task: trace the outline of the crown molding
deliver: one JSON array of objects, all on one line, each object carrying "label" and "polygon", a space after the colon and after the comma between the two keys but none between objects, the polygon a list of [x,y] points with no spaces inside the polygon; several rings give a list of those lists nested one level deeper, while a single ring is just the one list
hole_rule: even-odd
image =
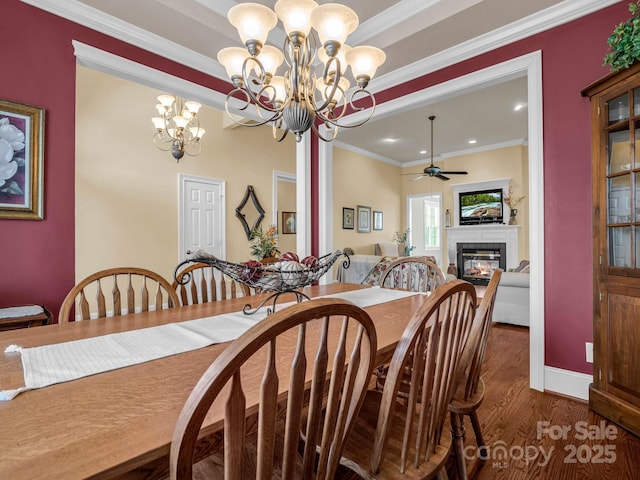
[{"label": "crown molding", "polygon": [[335,140],[330,142],[336,147],[376,160],[399,167],[403,167],[403,163],[381,155],[372,152],[358,147],[353,146],[341,141]]},{"label": "crown molding", "polygon": [[[566,0],[561,3],[468,41],[376,78],[369,86],[369,90],[374,93],[391,88],[406,81],[477,56],[486,52],[558,26],[620,2],[620,0]],[[21,0],[22,2],[141,48],[157,55],[164,57],[222,80],[228,81],[224,67],[215,60],[106,14],[77,0]],[[219,13],[221,6],[210,0],[197,0],[201,4]],[[395,23],[378,24],[372,22],[382,30]]]},{"label": "crown molding", "polygon": [[75,0],[21,0],[22,2],[56,15],[83,26],[120,40],[150,52],[225,81],[229,81],[225,69],[216,60],[188,49],[180,45],[109,15]]},{"label": "crown molding", "polygon": [[507,25],[477,37],[376,78],[371,83],[368,89],[373,93],[377,93],[421,76],[461,62],[498,48],[504,46],[564,24],[590,14],[620,2],[620,0],[582,0],[578,2],[574,0],[565,1]]}]

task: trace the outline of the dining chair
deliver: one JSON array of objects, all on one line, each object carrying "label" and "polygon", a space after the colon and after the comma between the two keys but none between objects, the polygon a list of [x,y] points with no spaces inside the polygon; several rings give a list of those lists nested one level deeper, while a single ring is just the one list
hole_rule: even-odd
[{"label": "dining chair", "polygon": [[64,299],[58,317],[58,323],[64,323],[69,322],[73,311],[75,310],[74,320],[86,320],[92,318],[99,318],[143,311],[148,311],[152,306],[156,310],[175,307],[180,305],[177,294],[168,281],[160,275],[147,269],[132,267],[120,267],[99,271],[87,277],[74,286]]},{"label": "dining chair", "polygon": [[[257,323],[232,343],[213,361],[190,394],[180,414],[174,431],[170,454],[170,473],[172,479],[192,479],[194,454],[201,451],[198,444],[202,424],[210,408],[224,414],[223,454],[216,454],[216,461],[201,461],[196,467],[206,464],[206,475],[199,471],[203,478],[224,478],[230,480],[253,478],[268,479],[279,474],[284,478],[333,479],[341,456],[343,443],[350,433],[367,388],[377,349],[376,333],[372,320],[365,311],[351,303],[340,299],[313,299],[279,310]],[[245,373],[263,371],[262,378],[251,382]],[[303,437],[307,440],[299,452],[299,443]],[[248,433],[249,426],[258,424],[256,429]]]},{"label": "dining chair", "polygon": [[477,411],[483,401],[485,389],[485,383],[480,375],[485,354],[487,341],[492,323],[492,317],[496,294],[502,273],[502,269],[496,269],[492,274],[483,298],[476,311],[473,329],[464,351],[462,364],[465,368],[461,373],[461,378],[453,399],[449,406],[451,425],[454,441],[454,449],[458,471],[458,479],[463,480],[468,479],[465,457],[464,437],[465,433],[463,419],[465,415],[469,416],[474,433],[477,447],[475,460],[469,470],[469,478],[473,478],[481,465],[481,459],[485,457],[479,454],[484,451],[486,445],[481,432]]},{"label": "dining chair", "polygon": [[199,262],[188,265],[176,274],[176,278],[181,280],[179,284],[177,280],[173,281],[172,288],[177,292],[181,305],[188,305],[204,303],[236,297],[240,291],[244,297],[252,294],[251,288],[228,277],[218,270],[206,263]]},{"label": "dining chair", "polygon": [[[380,284],[381,288],[389,288],[420,292],[432,292],[439,286],[447,282],[446,277],[436,263],[425,257],[404,257],[396,260],[389,264],[381,277]],[[382,389],[386,380],[388,365],[383,365],[378,367],[375,373],[376,377],[376,388]],[[404,396],[409,388],[405,385],[399,391],[400,396]],[[408,383],[409,378],[407,377],[404,383]]]},{"label": "dining chair", "polygon": [[384,288],[390,288],[421,292],[429,292],[433,291],[440,285],[446,283],[446,277],[439,267],[432,261],[423,257],[402,257],[388,265],[380,280],[380,286]]},{"label": "dining chair", "polygon": [[[383,391],[368,390],[353,430],[345,445],[341,465],[350,469],[364,479],[386,478],[417,479],[447,478],[445,466],[451,451],[452,436],[449,423],[448,406],[456,389],[462,353],[473,324],[476,298],[474,287],[467,282],[455,280],[441,286],[430,295],[410,320],[394,352]],[[407,397],[403,399],[397,397],[407,366],[411,369],[411,380]]]}]

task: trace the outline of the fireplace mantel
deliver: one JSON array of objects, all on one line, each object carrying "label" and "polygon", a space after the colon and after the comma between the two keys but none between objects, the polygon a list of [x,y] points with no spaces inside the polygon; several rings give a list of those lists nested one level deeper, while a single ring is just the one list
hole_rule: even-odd
[{"label": "fireplace mantel", "polygon": [[518,246],[518,233],[520,225],[510,225],[497,224],[493,225],[475,225],[451,227],[446,228],[447,236],[447,249],[450,263],[456,263],[456,243],[506,243],[506,261],[507,269],[512,269],[517,267],[519,263]]}]

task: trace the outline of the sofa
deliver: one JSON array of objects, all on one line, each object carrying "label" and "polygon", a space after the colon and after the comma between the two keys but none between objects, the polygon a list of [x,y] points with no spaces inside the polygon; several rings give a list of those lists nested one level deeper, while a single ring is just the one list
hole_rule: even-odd
[{"label": "sofa", "polygon": [[528,270],[525,272],[504,272],[497,289],[492,321],[528,327],[530,323],[530,277]]}]

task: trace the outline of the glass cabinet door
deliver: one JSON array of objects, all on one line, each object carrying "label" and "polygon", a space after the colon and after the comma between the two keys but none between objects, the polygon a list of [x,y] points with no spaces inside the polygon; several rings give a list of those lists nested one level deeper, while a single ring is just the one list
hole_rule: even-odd
[{"label": "glass cabinet door", "polygon": [[[607,208],[606,217],[608,245],[608,263],[609,267],[632,268],[640,268],[640,205],[640,182],[637,178],[640,174],[640,165],[636,165],[636,158],[640,159],[640,97],[640,87],[616,97],[606,102],[608,139],[607,146],[606,193]],[[638,116],[638,123],[636,129],[636,116]]]}]

